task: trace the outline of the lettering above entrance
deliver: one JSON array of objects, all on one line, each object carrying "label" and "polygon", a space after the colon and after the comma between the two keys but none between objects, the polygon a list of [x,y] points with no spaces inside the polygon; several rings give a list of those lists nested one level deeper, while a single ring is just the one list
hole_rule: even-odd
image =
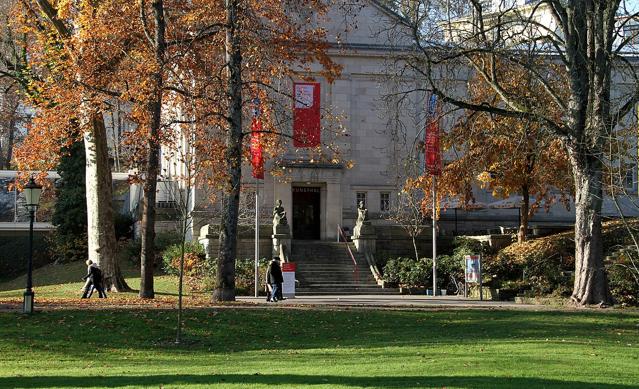
[{"label": "lettering above entrance", "polygon": [[320,193],[320,188],[316,187],[293,187],[293,193]]}]

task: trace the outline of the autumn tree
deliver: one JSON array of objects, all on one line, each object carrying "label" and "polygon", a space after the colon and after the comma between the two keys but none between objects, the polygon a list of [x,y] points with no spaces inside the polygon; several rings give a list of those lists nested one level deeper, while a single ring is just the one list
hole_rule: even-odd
[{"label": "autumn tree", "polygon": [[[572,189],[569,163],[565,148],[560,140],[549,135],[544,124],[526,119],[492,115],[486,112],[468,111],[442,138],[444,152],[453,159],[446,165],[438,184],[442,194],[462,199],[464,205],[473,199],[472,190],[478,186],[490,190],[495,197],[505,199],[514,194],[521,194],[521,204],[514,204],[519,208],[520,218],[518,237],[519,242],[526,240],[529,219],[542,205],[547,208],[557,201],[567,202]],[[535,85],[534,80],[526,80],[524,73],[501,69],[512,74],[503,77],[502,87],[512,94],[537,94],[541,102],[544,95],[540,85]],[[480,77],[474,77],[469,83],[470,100],[477,104],[487,101],[497,106],[500,98]],[[547,101],[548,106],[553,107],[551,103]]]},{"label": "autumn tree", "polygon": [[[576,249],[575,280],[572,299],[576,305],[612,303],[603,263],[601,224],[603,154],[606,137],[614,131],[619,121],[631,111],[639,99],[639,84],[634,67],[624,56],[637,33],[624,34],[624,25],[638,17],[636,13],[629,12],[619,0],[592,1],[584,0],[543,0],[518,7],[511,4],[473,0],[466,2],[449,2],[425,0],[414,0],[411,14],[399,20],[402,37],[396,40],[401,44],[414,43],[415,50],[403,51],[397,72],[418,77],[424,82],[420,88],[432,90],[443,102],[460,108],[523,120],[544,126],[551,135],[561,141],[567,150],[574,181],[576,213],[575,233]],[[542,86],[545,95],[543,102],[550,101],[553,109],[543,105],[537,94],[512,93],[504,88],[505,73],[496,71],[497,64],[522,73]],[[497,101],[473,102],[464,91],[468,75],[477,75],[501,98]],[[548,79],[555,74],[547,70],[552,66],[562,66],[568,79],[559,89]],[[613,80],[623,80],[616,96],[612,99]],[[562,116],[556,117],[552,112],[562,112]]]},{"label": "autumn tree", "polygon": [[102,267],[108,287],[112,290],[127,290],[128,286],[124,280],[115,257],[116,242],[113,221],[112,192],[112,182],[103,112],[103,97],[96,94],[94,88],[86,85],[99,85],[100,72],[93,72],[92,59],[96,53],[92,48],[93,43],[89,37],[95,7],[87,2],[81,2],[76,5],[71,2],[63,3],[61,8],[57,9],[54,3],[44,0],[19,2],[17,14],[20,18],[19,23],[22,31],[29,36],[30,45],[26,48],[30,62],[30,72],[34,75],[28,86],[32,90],[30,104],[36,107],[37,113],[27,138],[16,156],[22,170],[48,170],[54,168],[58,160],[60,149],[69,145],[80,138],[84,141],[86,157],[86,188],[89,258]]},{"label": "autumn tree", "polygon": [[241,185],[241,172],[245,135],[248,131],[242,120],[250,107],[244,102],[258,96],[262,102],[264,133],[282,133],[272,122],[274,110],[284,96],[291,104],[290,92],[278,90],[274,80],[290,77],[297,78],[310,70],[313,62],[323,67],[319,74],[331,80],[339,69],[330,59],[326,51],[325,30],[312,23],[307,15],[315,15],[320,19],[327,10],[328,2],[320,0],[311,0],[296,2],[237,0],[226,0],[221,13],[225,18],[223,22],[224,46],[224,60],[220,65],[221,77],[224,87],[223,102],[217,115],[222,119],[218,124],[225,134],[225,152],[226,166],[224,174],[224,194],[222,200],[224,207],[221,218],[217,279],[213,299],[217,301],[235,300],[234,279],[237,242],[237,225]]},{"label": "autumn tree", "polygon": [[22,136],[20,129],[28,121],[28,116],[24,110],[23,95],[28,89],[28,74],[25,70],[27,65],[26,53],[23,48],[24,43],[24,36],[11,25],[13,1],[5,1],[0,6],[0,19],[2,23],[0,30],[0,137],[1,141],[0,152],[0,169],[11,169],[14,148]]}]

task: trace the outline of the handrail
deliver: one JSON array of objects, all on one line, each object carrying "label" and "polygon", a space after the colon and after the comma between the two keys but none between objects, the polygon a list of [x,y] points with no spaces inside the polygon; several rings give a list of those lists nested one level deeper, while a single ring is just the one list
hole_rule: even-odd
[{"label": "handrail", "polygon": [[339,240],[339,235],[341,235],[345,244],[354,266],[353,273],[355,273],[355,280],[359,285],[358,265],[356,260],[351,250],[343,230],[339,224],[337,225],[338,231],[338,242]]}]

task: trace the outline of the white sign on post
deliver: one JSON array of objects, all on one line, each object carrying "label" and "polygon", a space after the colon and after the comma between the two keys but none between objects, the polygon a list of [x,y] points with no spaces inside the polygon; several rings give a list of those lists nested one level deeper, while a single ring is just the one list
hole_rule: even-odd
[{"label": "white sign on post", "polygon": [[295,297],[295,276],[296,264],[288,262],[282,264],[283,283],[282,288],[282,293],[283,297],[292,298],[290,297]]},{"label": "white sign on post", "polygon": [[480,280],[480,255],[465,255],[466,268],[465,275],[465,279],[467,283],[478,283]]}]

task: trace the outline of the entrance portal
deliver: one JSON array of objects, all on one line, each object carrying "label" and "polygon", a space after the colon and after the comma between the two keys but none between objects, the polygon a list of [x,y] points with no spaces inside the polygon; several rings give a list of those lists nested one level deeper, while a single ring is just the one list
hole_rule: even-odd
[{"label": "entrance portal", "polygon": [[292,187],[293,231],[293,239],[320,240],[320,199],[321,197],[320,188],[314,187]]}]

